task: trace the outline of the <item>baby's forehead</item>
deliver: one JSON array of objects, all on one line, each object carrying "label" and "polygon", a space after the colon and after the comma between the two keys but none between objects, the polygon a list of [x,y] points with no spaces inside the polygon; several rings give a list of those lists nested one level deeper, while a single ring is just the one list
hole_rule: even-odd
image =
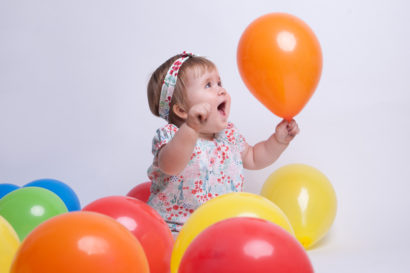
[{"label": "baby's forehead", "polygon": [[188,68],[187,72],[187,76],[192,79],[200,79],[200,78],[209,76],[216,75],[219,77],[219,73],[216,67],[217,66],[207,66],[198,65]]}]

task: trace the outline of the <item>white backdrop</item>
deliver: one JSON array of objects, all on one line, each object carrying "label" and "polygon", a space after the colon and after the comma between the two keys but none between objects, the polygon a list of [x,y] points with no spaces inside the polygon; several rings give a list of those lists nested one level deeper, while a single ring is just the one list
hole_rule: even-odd
[{"label": "white backdrop", "polygon": [[317,90],[305,108],[296,118],[302,131],[279,160],[264,170],[246,172],[246,190],[258,194],[266,177],[277,168],[290,163],[303,163],[316,167],[330,178],[338,197],[338,214],[330,233],[317,247],[309,252],[316,272],[409,272],[410,221],[407,216],[410,207],[408,177],[410,94],[410,37],[409,3],[404,0],[380,1],[361,0],[329,1],[324,0],[252,1],[229,1],[219,0],[197,1],[134,1],[84,0],[80,1],[26,0],[1,0],[0,5],[0,182],[21,185],[39,178],[54,178],[66,182],[76,191],[83,206],[100,197],[111,195],[125,195],[134,185],[147,181],[146,170],[151,162],[151,140],[156,129],[165,122],[150,113],[146,96],[146,86],[150,73],[167,58],[186,49],[208,57],[217,64],[225,86],[232,96],[231,119],[251,144],[268,137],[280,120],[263,107],[247,90],[240,78],[236,64],[236,49],[241,33],[253,19],[270,12],[287,12],[298,16],[310,25],[321,42],[324,58],[322,78]]}]

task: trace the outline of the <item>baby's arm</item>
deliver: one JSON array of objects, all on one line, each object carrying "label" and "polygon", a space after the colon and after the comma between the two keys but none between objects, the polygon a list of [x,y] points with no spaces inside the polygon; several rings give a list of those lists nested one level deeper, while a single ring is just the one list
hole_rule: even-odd
[{"label": "baby's arm", "polygon": [[277,125],[276,129],[274,134],[270,136],[267,140],[260,142],[254,146],[248,145],[242,153],[242,157],[244,168],[254,170],[261,169],[266,167],[272,164],[282,153],[287,147],[291,140],[299,133],[299,129],[297,123],[293,120],[289,123],[288,121],[284,120]]},{"label": "baby's arm", "polygon": [[185,123],[183,123],[170,142],[161,148],[158,155],[158,164],[161,171],[169,175],[176,175],[182,171],[188,163],[192,154],[194,148],[199,134]]},{"label": "baby's arm", "polygon": [[161,171],[169,175],[178,175],[187,165],[191,158],[192,153],[194,149],[199,136],[199,129],[206,123],[210,109],[210,104],[200,104],[198,105],[194,105],[189,111],[186,122],[182,124],[170,142],[161,148],[158,155],[158,164]]}]

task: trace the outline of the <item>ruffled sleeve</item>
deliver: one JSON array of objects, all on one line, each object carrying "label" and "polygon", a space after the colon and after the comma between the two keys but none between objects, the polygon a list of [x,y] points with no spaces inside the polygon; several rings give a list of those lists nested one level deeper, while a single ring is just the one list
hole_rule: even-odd
[{"label": "ruffled sleeve", "polygon": [[228,142],[232,145],[236,146],[239,150],[239,152],[243,152],[247,146],[248,145],[245,139],[241,133],[238,130],[233,123],[229,122],[226,128],[224,129],[223,134],[224,138],[226,138]]},{"label": "ruffled sleeve", "polygon": [[157,130],[152,142],[152,152],[154,156],[157,156],[158,151],[160,150],[162,146],[166,145],[174,136],[177,131],[178,131],[178,127],[173,124],[167,124]]}]

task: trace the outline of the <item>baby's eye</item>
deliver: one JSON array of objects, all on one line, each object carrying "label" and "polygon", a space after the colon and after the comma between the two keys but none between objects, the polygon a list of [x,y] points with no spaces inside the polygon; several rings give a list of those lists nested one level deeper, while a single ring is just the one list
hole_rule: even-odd
[{"label": "baby's eye", "polygon": [[222,87],[222,82],[220,80],[218,83],[218,86]]},{"label": "baby's eye", "polygon": [[205,87],[206,88],[211,88],[211,82],[208,82]]}]

